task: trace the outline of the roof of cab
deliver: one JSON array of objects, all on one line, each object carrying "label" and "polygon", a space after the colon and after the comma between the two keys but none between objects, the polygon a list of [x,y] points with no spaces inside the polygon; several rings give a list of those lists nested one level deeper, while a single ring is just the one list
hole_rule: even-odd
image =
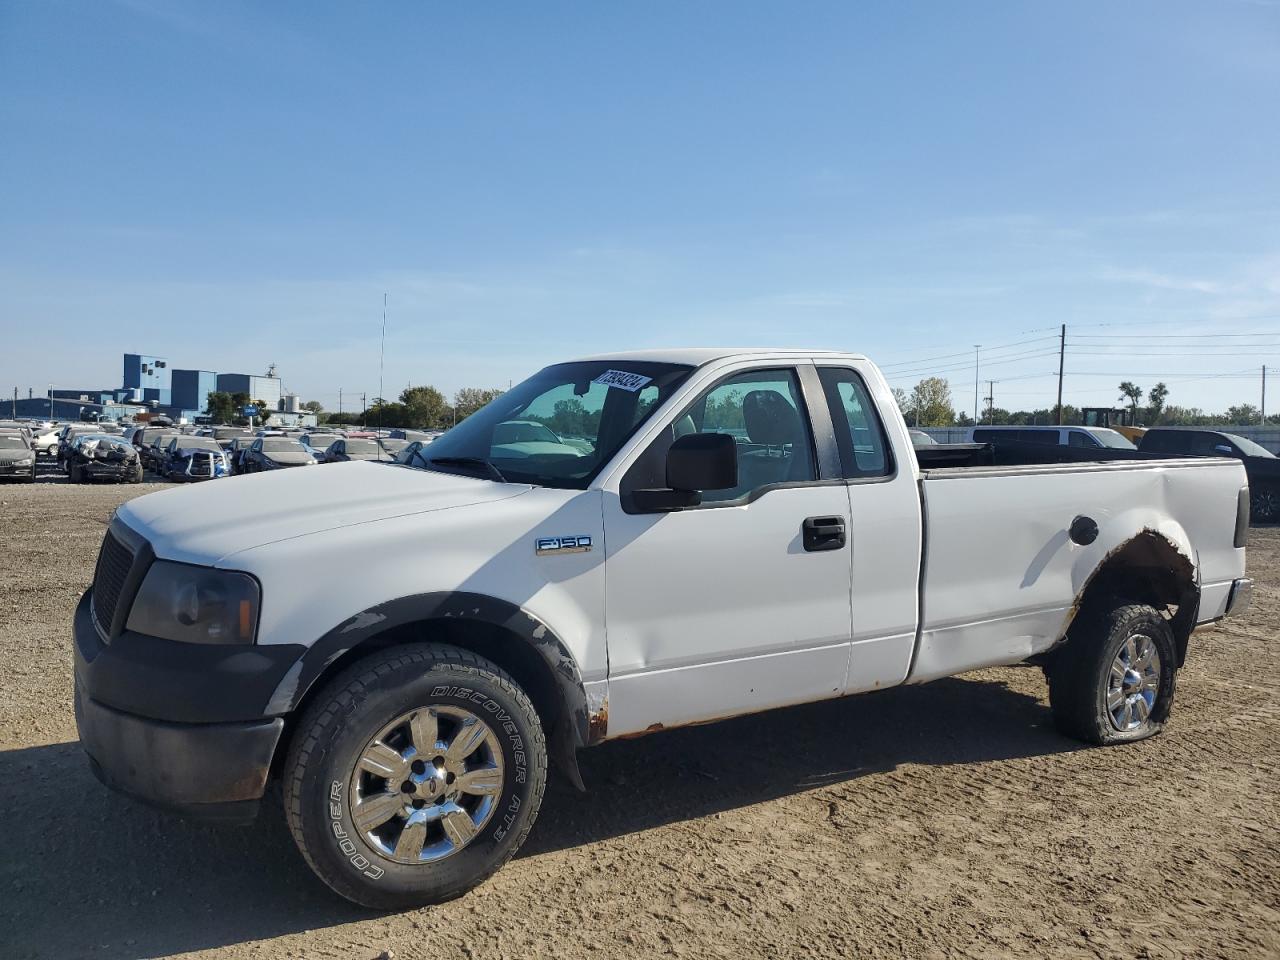
[{"label": "roof of cab", "polygon": [[579,358],[583,361],[605,361],[614,362],[637,361],[681,364],[699,366],[715,361],[730,359],[741,359],[764,356],[790,358],[835,358],[864,360],[863,355],[837,351],[788,348],[731,348],[689,347],[684,348],[651,349],[602,354]]}]

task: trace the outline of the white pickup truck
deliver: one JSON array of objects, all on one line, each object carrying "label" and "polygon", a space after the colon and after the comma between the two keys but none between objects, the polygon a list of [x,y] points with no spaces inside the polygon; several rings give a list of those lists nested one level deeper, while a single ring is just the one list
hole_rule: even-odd
[{"label": "white pickup truck", "polygon": [[289,825],[307,862],[337,893],[368,907],[391,908],[455,897],[501,867],[526,838],[542,799],[549,760],[581,787],[575,749],[652,731],[1030,660],[1044,665],[1053,713],[1063,733],[1098,745],[1142,740],[1165,726],[1192,629],[1247,607],[1252,583],[1244,577],[1249,498],[1243,465],[1228,459],[1169,460],[1121,451],[978,445],[915,450],[882,376],[863,356],[821,352],[682,349],[621,354],[548,366],[400,464],[355,462],[150,494],[118,509],[75,617],[76,708],[82,744],[106,784],[158,805],[227,818],[251,817],[270,783],[279,781]]}]

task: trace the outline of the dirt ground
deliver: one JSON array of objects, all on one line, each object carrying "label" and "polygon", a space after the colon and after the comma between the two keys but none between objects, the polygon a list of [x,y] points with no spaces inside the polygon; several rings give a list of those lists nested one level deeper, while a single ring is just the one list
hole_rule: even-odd
[{"label": "dirt ground", "polygon": [[370,914],[342,902],[310,874],[274,811],[252,828],[215,828],[183,822],[114,796],[94,780],[78,747],[71,706],[71,613],[89,580],[106,521],[116,504],[161,485],[84,487],[47,482],[0,488],[0,810],[6,816],[0,870],[0,957],[376,957],[388,949],[396,958],[611,957],[1276,957],[1280,949],[1280,529],[1253,531],[1249,567],[1259,584],[1251,614],[1194,636],[1171,725],[1161,738],[1129,747],[1090,750],[1055,733],[1038,669],[1011,668],[606,745],[581,755],[586,796],[554,779],[531,839],[517,859],[481,888],[448,905],[395,915]]}]

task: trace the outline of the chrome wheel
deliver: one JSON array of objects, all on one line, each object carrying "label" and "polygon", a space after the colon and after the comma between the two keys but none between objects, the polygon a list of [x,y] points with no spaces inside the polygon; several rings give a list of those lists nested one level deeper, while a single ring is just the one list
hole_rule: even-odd
[{"label": "chrome wheel", "polygon": [[1120,732],[1133,731],[1145,724],[1153,709],[1159,689],[1161,673],[1161,660],[1155,641],[1144,634],[1135,634],[1128,637],[1122,645],[1111,665],[1106,696],[1106,707],[1112,726]]},{"label": "chrome wheel", "polygon": [[439,705],[407,712],[382,729],[361,751],[352,777],[349,795],[351,819],[370,846],[391,861],[413,864],[437,861],[466,847],[491,818],[504,782],[502,755],[496,733],[482,718],[458,707]]}]

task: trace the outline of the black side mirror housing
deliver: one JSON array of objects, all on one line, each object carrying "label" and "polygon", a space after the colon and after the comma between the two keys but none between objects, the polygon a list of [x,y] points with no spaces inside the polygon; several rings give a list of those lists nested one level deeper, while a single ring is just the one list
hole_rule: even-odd
[{"label": "black side mirror housing", "polygon": [[726,434],[688,434],[674,441],[667,453],[666,472],[667,488],[634,490],[627,497],[630,503],[629,512],[651,513],[672,512],[700,505],[705,490],[733,489],[738,484],[737,445],[733,437]]},{"label": "black side mirror housing", "polygon": [[697,491],[732,489],[738,482],[736,441],[731,435],[718,433],[694,433],[678,438],[672,443],[667,455],[666,474],[667,486],[674,490]]}]

